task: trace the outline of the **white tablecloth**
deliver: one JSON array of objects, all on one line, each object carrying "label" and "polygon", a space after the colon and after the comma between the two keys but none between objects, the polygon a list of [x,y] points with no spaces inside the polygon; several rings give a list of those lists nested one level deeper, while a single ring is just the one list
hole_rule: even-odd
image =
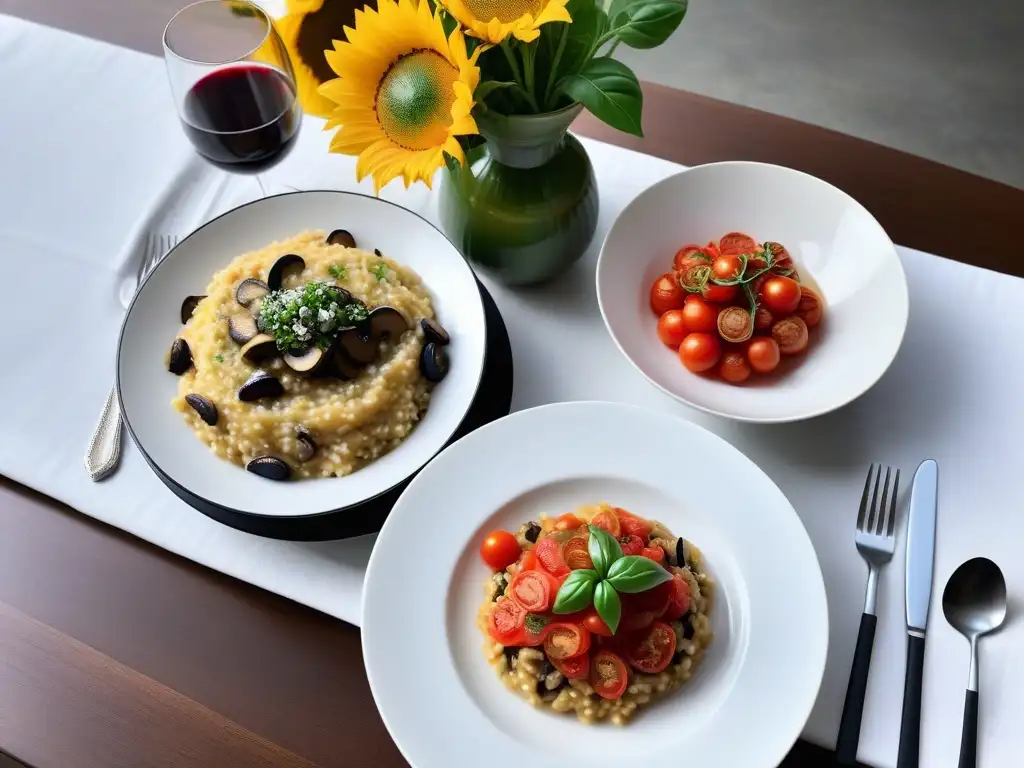
[{"label": "white tablecloth", "polygon": [[[1024,529],[1017,461],[1024,411],[1018,392],[1024,371],[1017,318],[1024,303],[1024,281],[900,248],[909,280],[912,312],[904,346],[892,369],[870,393],[842,411],[805,423],[782,426],[743,426],[699,414],[655,391],[620,356],[601,324],[593,287],[594,262],[601,239],[619,211],[641,189],[679,169],[673,164],[587,140],[601,191],[601,214],[594,248],[568,276],[543,290],[513,292],[488,283],[508,325],[515,359],[515,409],[580,398],[627,401],[680,414],[726,437],[758,463],[790,497],[817,548],[829,597],[831,640],[825,679],[804,737],[823,745],[833,746],[861,610],[865,568],[854,550],[852,529],[865,469],[872,460],[899,466],[910,476],[920,459],[932,457],[941,465],[936,576],[926,663],[922,766],[955,764],[969,649],[941,618],[941,587],[956,565],[971,556],[988,555],[1004,567],[1014,601],[1008,629],[982,642],[981,764],[1019,766],[1024,745],[1018,714],[1024,706],[1024,630],[1019,621],[1024,564],[1018,552]],[[0,454],[0,472],[168,550],[351,622],[359,623],[359,593],[372,537],[333,543],[290,543],[261,539],[221,526],[180,502],[150,473],[135,448],[129,445],[120,472],[102,484],[90,483],[81,465],[84,448],[112,380],[116,335],[122,316],[116,286],[134,267],[136,238],[147,228],[179,233],[257,192],[251,180],[224,177],[195,159],[180,130],[159,59],[0,16],[0,83],[3,136],[0,148],[0,250],[5,288],[0,343],[6,357],[0,396],[5,405]],[[904,664],[902,541],[881,582],[879,620],[860,751],[861,759],[879,766],[895,765]],[[296,151],[269,177],[299,188],[355,188],[352,159],[326,154],[327,135],[309,120]],[[390,186],[382,195],[435,219],[434,200],[425,189]]]}]

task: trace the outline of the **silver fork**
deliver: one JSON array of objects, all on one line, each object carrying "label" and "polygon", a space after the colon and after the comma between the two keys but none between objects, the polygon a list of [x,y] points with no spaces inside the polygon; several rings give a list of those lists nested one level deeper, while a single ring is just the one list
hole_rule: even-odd
[{"label": "silver fork", "polygon": [[[856,761],[863,709],[876,625],[876,605],[879,570],[892,559],[895,546],[896,505],[900,472],[885,466],[872,464],[866,478],[856,526],[855,542],[858,551],[869,567],[864,607],[836,745],[838,765],[856,765]],[[884,468],[884,485],[881,479]],[[893,484],[890,495],[890,479]]]},{"label": "silver fork", "polygon": [[[93,481],[98,481],[106,477],[116,470],[120,462],[122,431],[123,423],[121,413],[116,401],[116,388],[112,386],[105,403],[98,423],[91,437],[85,457],[85,467]],[[122,292],[121,297],[122,303],[127,308],[142,282],[179,240],[178,235],[150,234],[147,241],[146,252],[136,275],[134,287],[128,292]]]}]

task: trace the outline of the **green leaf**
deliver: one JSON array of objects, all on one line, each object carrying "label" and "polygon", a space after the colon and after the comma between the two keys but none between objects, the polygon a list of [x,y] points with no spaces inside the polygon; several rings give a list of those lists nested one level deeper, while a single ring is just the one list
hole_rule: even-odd
[{"label": "green leaf", "polygon": [[511,87],[516,87],[516,83],[507,81],[487,81],[479,83],[474,93],[474,99],[478,102],[482,102],[491,94],[499,90]]},{"label": "green leaf", "polygon": [[623,556],[620,544],[613,536],[606,531],[593,525],[589,525],[590,534],[588,544],[588,550],[595,569],[604,578],[612,564]]},{"label": "green leaf", "polygon": [[550,619],[544,615],[531,613],[526,616],[525,623],[525,627],[528,633],[535,635],[539,634],[548,623],[550,623]]},{"label": "green leaf", "polygon": [[598,614],[613,634],[617,631],[621,616],[621,601],[616,591],[607,580],[602,580],[596,585],[594,595],[594,604]]},{"label": "green leaf", "polygon": [[597,571],[587,569],[571,571],[557,593],[552,612],[559,614],[573,613],[587,607],[592,601],[595,585],[599,578]]},{"label": "green leaf", "polygon": [[581,101],[593,115],[613,127],[631,134],[642,137],[641,117],[643,96],[637,78],[628,67],[615,59],[600,57],[590,61],[579,74],[567,76],[560,83],[561,89],[576,101]]},{"label": "green leaf", "polygon": [[646,0],[642,2],[633,2],[612,18],[612,29],[617,37],[628,46],[638,49],[652,49],[664,43],[679,26],[685,15],[687,8],[686,2],[675,0]]},{"label": "green leaf", "polygon": [[[608,30],[609,18],[603,9],[593,0],[567,0],[566,9],[572,18],[572,23],[568,25],[565,47],[556,72],[552,73],[557,83],[563,73],[569,75],[579,72],[586,64],[593,52],[594,46],[599,38]],[[555,28],[562,28],[561,24],[546,25]]]},{"label": "green leaf", "polygon": [[630,594],[643,592],[672,579],[671,574],[661,566],[648,558],[640,556],[625,556],[615,562],[609,570],[606,580],[619,592]]}]

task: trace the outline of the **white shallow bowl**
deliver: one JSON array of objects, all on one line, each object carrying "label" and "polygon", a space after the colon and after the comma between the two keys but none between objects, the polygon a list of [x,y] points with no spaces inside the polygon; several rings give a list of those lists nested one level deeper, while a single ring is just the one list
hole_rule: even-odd
[{"label": "white shallow bowl", "polygon": [[[691,168],[659,182],[641,193],[624,209],[606,236],[597,265],[597,297],[607,328],[621,351],[651,383],[684,403],[713,414],[743,421],[768,423],[797,421],[821,415],[851,402],[872,387],[890,366],[901,345],[908,319],[908,292],[905,275],[895,248],[881,226],[866,209],[841,190],[810,175],[779,166],[747,162],[725,162]],[[671,270],[673,255],[683,245],[716,240],[729,231],[744,231],[759,241],[777,241],[786,246],[804,275],[809,274],[824,293],[827,313],[806,354],[773,377],[762,378],[755,375],[740,387],[688,372],[656,335],[657,318],[649,307],[649,290],[657,276]]]},{"label": "white shallow bowl", "polygon": [[[620,404],[584,402],[551,405],[518,412],[471,433],[443,451],[406,488],[381,530],[368,565],[362,603],[362,646],[372,693],[388,729],[406,759],[415,766],[629,766],[673,764],[718,768],[768,768],[782,761],[806,723],[822,680],[828,640],[826,593],[814,549],[792,506],[768,477],[730,444],[692,423],[656,412]],[[628,727],[582,725],[574,718],[536,709],[507,690],[483,656],[484,639],[475,623],[489,569],[479,560],[479,545],[488,531],[498,528],[514,531],[543,512],[553,516],[602,499],[659,521],[700,548],[717,586],[711,616],[715,637],[696,675],[679,690],[642,711]],[[697,456],[689,481],[680,482],[679,456]]]},{"label": "white shallow bowl", "polygon": [[[320,515],[353,506],[385,492],[420,469],[444,446],[466,415],[477,391],[485,359],[486,325],[483,304],[475,276],[457,249],[431,224],[414,213],[377,198],[336,191],[309,191],[264,198],[233,210],[199,228],[179,244],[149,276],[131,304],[122,326],[117,359],[117,385],[122,411],[130,433],[154,469],[174,491],[204,511],[224,520],[223,513],[271,518],[299,518]],[[281,483],[266,480],[214,455],[170,404],[177,391],[178,378],[166,370],[165,355],[180,328],[180,304],[188,294],[203,294],[213,274],[240,254],[311,229],[332,230],[346,228],[365,250],[376,248],[419,273],[431,295],[436,315],[451,336],[449,374],[434,390],[427,414],[397,449],[349,476]]]}]

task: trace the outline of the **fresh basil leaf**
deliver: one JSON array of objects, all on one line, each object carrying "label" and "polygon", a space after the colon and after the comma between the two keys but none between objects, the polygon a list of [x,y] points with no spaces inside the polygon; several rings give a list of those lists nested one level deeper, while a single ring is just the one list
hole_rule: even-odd
[{"label": "fresh basil leaf", "polygon": [[588,550],[595,569],[601,577],[605,576],[613,563],[622,557],[621,547],[614,537],[606,531],[594,525],[589,525],[589,533]]},{"label": "fresh basil leaf", "polygon": [[621,601],[616,591],[607,580],[602,580],[595,586],[594,603],[597,613],[613,634],[617,631],[621,616]]},{"label": "fresh basil leaf", "polygon": [[661,566],[648,558],[640,556],[625,556],[614,562],[607,575],[607,581],[619,592],[630,594],[646,591],[671,579],[671,574]]},{"label": "fresh basil leaf", "polygon": [[559,614],[573,613],[587,607],[592,601],[595,585],[599,578],[597,571],[586,569],[571,571],[557,593],[552,612]]},{"label": "fresh basil leaf", "polygon": [[641,121],[643,96],[637,77],[625,64],[608,57],[599,57],[588,62],[579,74],[569,75],[561,80],[559,87],[571,98],[582,103],[594,116],[613,127],[636,136],[643,136]]},{"label": "fresh basil leaf", "polygon": [[679,26],[686,14],[687,4],[676,0],[642,0],[628,5],[612,17],[612,30],[619,39],[628,46],[638,49],[650,49],[662,45]]}]

